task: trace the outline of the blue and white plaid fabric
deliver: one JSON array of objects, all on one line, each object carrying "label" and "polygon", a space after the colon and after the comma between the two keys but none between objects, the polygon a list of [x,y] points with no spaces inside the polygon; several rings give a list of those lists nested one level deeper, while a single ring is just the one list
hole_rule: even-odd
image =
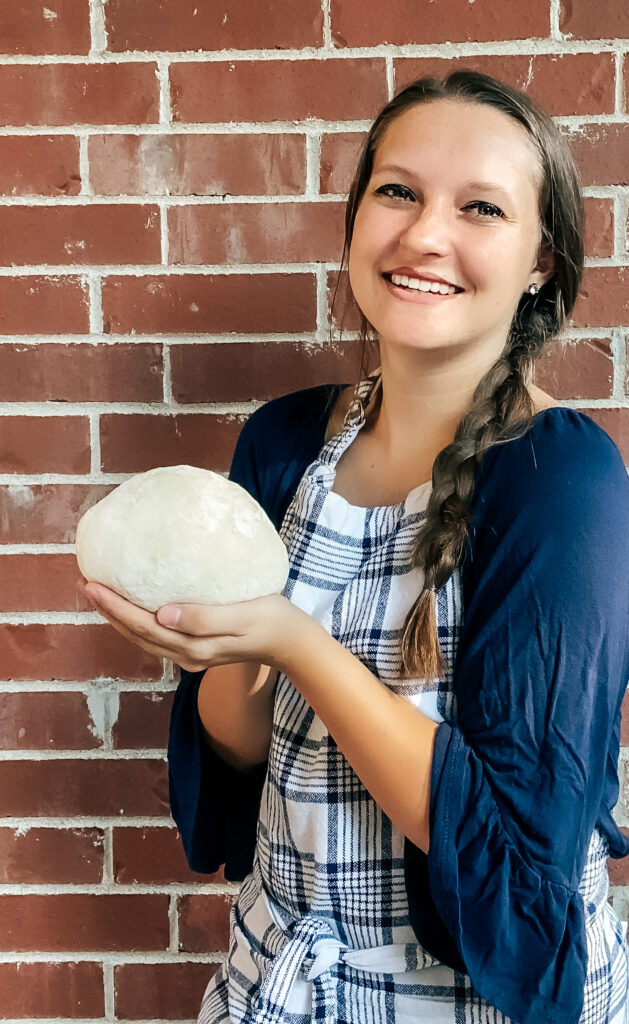
[{"label": "blue and white plaid fabric", "polygon": [[[423,1021],[439,1024],[515,1024],[479,996],[468,977],[435,960],[419,945],[409,923],[404,874],[404,839],[365,789],[321,721],[285,676],[280,675],[275,696],[273,737],[262,801],[253,871],[244,882],[232,912],[229,957],[207,985],[198,1024],[310,1024],[416,1024]],[[284,594],[321,623],[388,686],[434,720],[456,721],[456,708],[450,682],[463,612],[458,572],[438,594],[438,628],[447,674],[435,683],[398,679],[402,625],[422,582],[421,569],[410,567],[411,548],[428,499],[431,484],[419,485],[400,505],[367,509],[354,506],[332,491],[337,462],[365,421],[365,410],[380,379],[376,376],[360,383],[341,432],[329,441],[305,473],[280,530],[289,552],[291,570]],[[587,908],[590,963],[582,1024],[625,1024],[628,980],[627,950],[619,923],[608,904],[604,841],[595,831],[581,888]]]}]

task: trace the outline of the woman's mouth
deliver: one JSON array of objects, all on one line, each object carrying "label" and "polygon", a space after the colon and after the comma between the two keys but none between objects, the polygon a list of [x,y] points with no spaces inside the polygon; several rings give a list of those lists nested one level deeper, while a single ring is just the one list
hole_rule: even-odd
[{"label": "woman's mouth", "polygon": [[383,277],[390,291],[398,297],[415,302],[438,302],[461,293],[464,289],[442,282],[432,281],[420,278],[410,278],[405,275],[383,273]]}]

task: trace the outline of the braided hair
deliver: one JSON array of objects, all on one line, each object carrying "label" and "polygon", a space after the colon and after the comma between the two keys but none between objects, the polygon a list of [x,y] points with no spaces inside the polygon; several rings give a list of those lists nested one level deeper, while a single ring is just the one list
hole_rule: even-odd
[{"label": "braided hair", "polygon": [[[518,305],[502,353],[478,383],[469,406],[456,428],[454,440],[438,453],[432,468],[432,487],[423,524],[419,529],[412,555],[412,565],[424,567],[424,587],[406,617],[403,630],[401,674],[429,679],[444,675],[445,664],[439,644],[436,619],[436,591],[443,587],[463,558],[467,547],[475,475],[482,457],[492,447],[523,435],[532,423],[534,410],[529,388],[535,363],[546,343],[560,332],[577,298],[583,267],[584,212],[577,169],[568,145],[553,122],[529,97],[489,76],[469,70],[458,70],[441,79],[427,77],[414,81],[395,96],[378,115],[365,140],[346,205],[345,241],[337,287],[349,253],[356,214],[371,176],[376,151],[389,124],[411,107],[443,98],[489,105],[505,113],[525,128],[537,152],[541,169],[539,212],[542,251],[553,255],[554,273],[535,296],[525,292]],[[369,361],[367,351],[378,337],[360,308],[361,374]]]}]

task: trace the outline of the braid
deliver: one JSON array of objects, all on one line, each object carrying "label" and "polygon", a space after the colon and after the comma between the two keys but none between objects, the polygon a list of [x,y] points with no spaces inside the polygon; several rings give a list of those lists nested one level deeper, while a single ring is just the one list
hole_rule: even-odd
[{"label": "braid", "polygon": [[469,409],[458,424],[454,440],[438,454],[433,465],[432,490],[426,510],[426,518],[419,531],[412,554],[412,565],[424,567],[424,588],[405,619],[402,644],[402,672],[411,676],[420,675],[431,678],[444,675],[445,663],[439,645],[436,620],[436,592],[445,584],[461,561],[467,544],[474,482],[478,466],[485,452],[496,445],[521,436],[529,428],[533,415],[533,406],[528,387],[535,361],[548,337],[544,319],[528,310],[527,318],[527,335],[522,334],[519,316],[514,322],[506,348],[478,384]]}]

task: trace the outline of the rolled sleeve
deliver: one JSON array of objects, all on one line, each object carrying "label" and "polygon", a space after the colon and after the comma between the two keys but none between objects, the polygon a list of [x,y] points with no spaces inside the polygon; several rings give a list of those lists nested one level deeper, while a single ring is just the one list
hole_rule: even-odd
[{"label": "rolled sleeve", "polygon": [[538,417],[527,435],[491,451],[479,468],[469,553],[462,573],[464,617],[454,674],[458,720],[438,727],[432,767],[428,872],[432,898],[474,984],[484,998],[520,1024],[577,1024],[582,1009],[587,963],[584,906],[578,890],[593,828],[611,819],[604,800],[617,788],[618,728],[621,703],[629,675],[628,630],[629,588],[629,481],[619,453],[609,436],[581,412],[556,408]]}]

